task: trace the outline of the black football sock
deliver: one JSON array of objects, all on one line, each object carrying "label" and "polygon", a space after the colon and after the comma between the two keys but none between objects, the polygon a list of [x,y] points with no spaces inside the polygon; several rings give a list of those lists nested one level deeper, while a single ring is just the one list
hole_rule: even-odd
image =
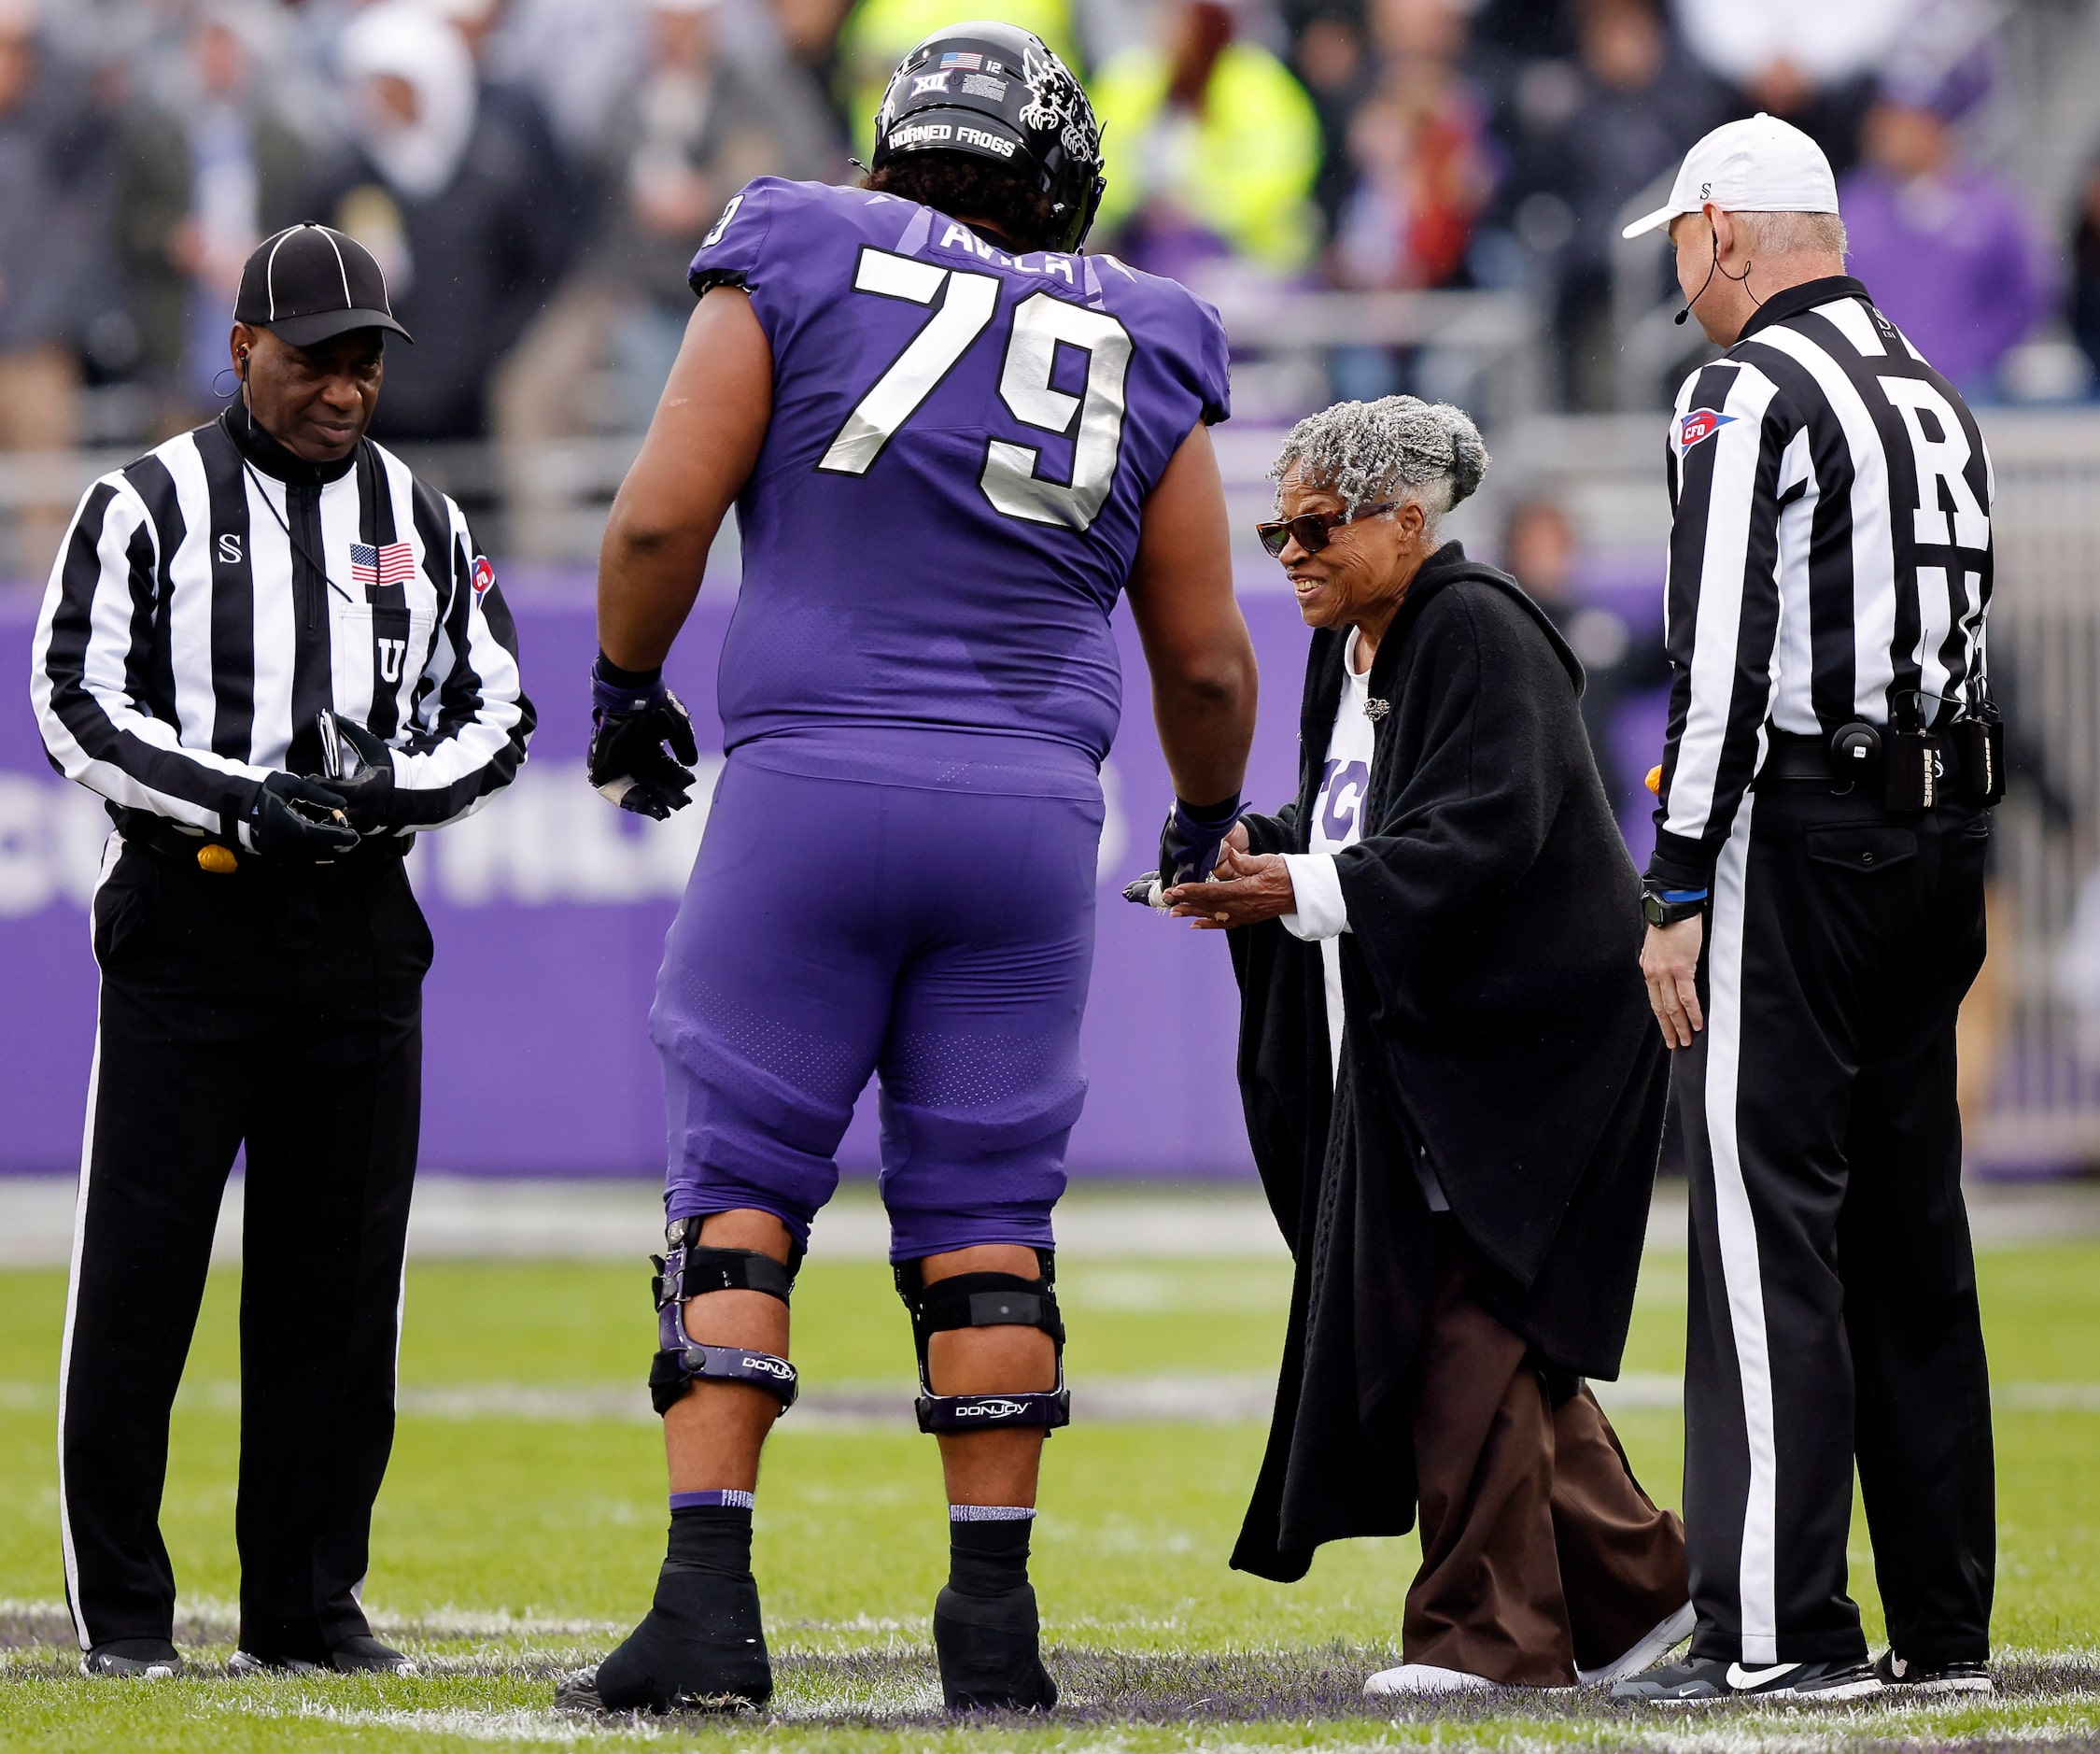
[{"label": "black football sock", "polygon": [[946,1704],[952,1709],[1048,1709],[1057,1699],[1057,1688],[1040,1661],[1037,1603],[1027,1573],[1032,1519],[1023,1513],[986,1519],[982,1507],[951,1506],[950,1582],[937,1599],[933,1631]]},{"label": "black football sock", "polygon": [[603,1705],[615,1710],[763,1706],[773,1687],[751,1560],[753,1511],[748,1505],[685,1506],[672,1511],[668,1554],[661,1570],[651,1612],[631,1635],[598,1666],[597,1690]]},{"label": "black football sock", "polygon": [[1007,1512],[1008,1506],[951,1506],[951,1587],[967,1594],[982,1597],[999,1597],[1029,1584],[1028,1570],[1033,1515],[983,1516],[985,1509]]}]

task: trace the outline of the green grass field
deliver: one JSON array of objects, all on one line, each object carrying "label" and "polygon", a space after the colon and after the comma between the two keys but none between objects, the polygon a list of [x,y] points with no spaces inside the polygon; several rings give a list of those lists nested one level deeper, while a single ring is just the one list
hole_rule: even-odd
[{"label": "green grass field", "polygon": [[[52,1435],[63,1274],[0,1272],[0,1748],[464,1749],[494,1743],[532,1747],[1143,1750],[1449,1746],[1779,1747],[2100,1741],[2100,1247],[2072,1244],[1985,1255],[1980,1264],[1999,1412],[2001,1694],[1987,1705],[1709,1714],[1690,1723],[1627,1714],[1592,1698],[1401,1713],[1373,1710],[1357,1695],[1362,1674],[1393,1660],[1412,1541],[1358,1542],[1326,1549],[1308,1580],[1282,1589],[1225,1569],[1263,1434],[1256,1425],[1079,1422],[1048,1447],[1035,1572],[1066,1704],[1050,1720],[951,1721],[941,1715],[925,1629],[944,1568],[946,1528],[933,1445],[904,1427],[788,1416],[770,1450],[758,1504],[758,1562],[780,1689],[769,1719],[661,1721],[571,1718],[550,1708],[553,1679],[607,1649],[646,1605],[664,1523],[660,1445],[640,1380],[654,1333],[639,1273],[620,1266],[430,1264],[411,1268],[402,1365],[405,1414],[377,1521],[367,1606],[427,1667],[418,1679],[233,1681],[220,1672],[233,1634],[237,1276],[216,1274],[178,1412],[163,1525],[177,1566],[195,1678],[138,1687],[82,1681],[61,1601]],[[1285,1312],[1288,1270],[1277,1262],[1072,1262],[1063,1274],[1075,1382],[1184,1373],[1257,1376],[1272,1371]],[[816,1263],[806,1268],[796,1298],[796,1352],[811,1390],[856,1384],[909,1394],[909,1328],[880,1265]],[[1679,1367],[1684,1310],[1683,1257],[1650,1257],[1628,1368],[1659,1379]],[[1679,1415],[1658,1407],[1617,1419],[1635,1466],[1661,1500],[1679,1494]],[[1863,1524],[1853,1535],[1854,1589],[1880,1634]]]}]

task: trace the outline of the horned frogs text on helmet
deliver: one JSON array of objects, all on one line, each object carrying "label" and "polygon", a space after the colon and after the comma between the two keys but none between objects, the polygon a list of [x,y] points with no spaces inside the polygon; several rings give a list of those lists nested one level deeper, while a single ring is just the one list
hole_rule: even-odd
[{"label": "horned frogs text on helmet", "polygon": [[1078,249],[1090,227],[1104,187],[1099,126],[1084,90],[1058,56],[1035,35],[1000,22],[977,21],[955,24],[926,38],[906,56],[891,78],[877,117],[873,170],[917,151],[951,152],[983,158],[1008,167],[1052,201],[1053,248]]}]

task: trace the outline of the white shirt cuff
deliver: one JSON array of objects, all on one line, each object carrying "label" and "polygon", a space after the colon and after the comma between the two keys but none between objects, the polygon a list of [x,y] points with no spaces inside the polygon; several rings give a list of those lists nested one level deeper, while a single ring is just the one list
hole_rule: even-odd
[{"label": "white shirt cuff", "polygon": [[1282,855],[1292,884],[1296,911],[1282,916],[1281,924],[1292,934],[1303,941],[1317,941],[1333,938],[1350,929],[1346,904],[1332,856],[1328,854]]}]

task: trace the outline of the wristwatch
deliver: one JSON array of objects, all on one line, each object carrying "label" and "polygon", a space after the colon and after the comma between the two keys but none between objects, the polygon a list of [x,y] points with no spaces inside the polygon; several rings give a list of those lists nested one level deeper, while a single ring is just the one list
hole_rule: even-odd
[{"label": "wristwatch", "polygon": [[1666,927],[1700,915],[1704,910],[1711,891],[1703,887],[1695,889],[1644,889],[1642,899],[1642,915],[1650,927]]}]

